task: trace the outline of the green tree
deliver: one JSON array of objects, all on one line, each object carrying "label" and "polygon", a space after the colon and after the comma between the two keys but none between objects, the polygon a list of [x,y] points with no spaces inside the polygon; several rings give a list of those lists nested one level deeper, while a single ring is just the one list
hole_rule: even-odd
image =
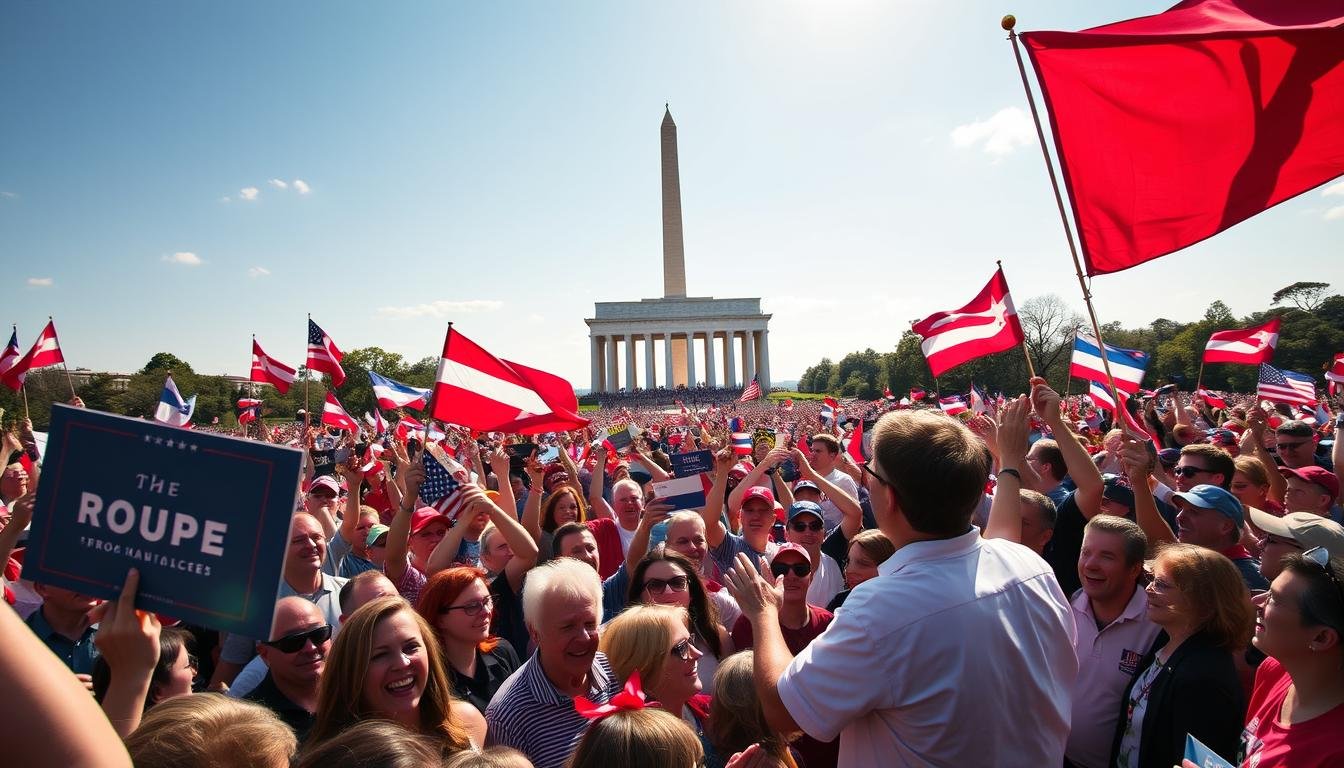
[{"label": "green tree", "polygon": [[1271,305],[1277,305],[1285,301],[1290,302],[1299,309],[1308,312],[1315,312],[1325,300],[1325,291],[1331,284],[1318,282],[1299,281],[1276,291],[1271,298]]}]

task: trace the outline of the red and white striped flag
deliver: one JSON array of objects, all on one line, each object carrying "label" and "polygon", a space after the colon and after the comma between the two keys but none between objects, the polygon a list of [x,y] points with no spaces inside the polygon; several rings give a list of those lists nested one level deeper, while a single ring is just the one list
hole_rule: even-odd
[{"label": "red and white striped flag", "polygon": [[253,343],[250,381],[272,384],[280,394],[286,394],[296,377],[296,370],[269,356],[265,353],[254,338]]},{"label": "red and white striped flag", "polygon": [[1119,391],[1121,406],[1118,410],[1120,415],[1118,419],[1114,416],[1117,410],[1109,389],[1104,385],[1098,382],[1090,382],[1088,395],[1099,409],[1107,410],[1113,414],[1112,422],[1123,422],[1123,430],[1145,440],[1152,441],[1152,435],[1139,419],[1134,418],[1125,404],[1129,397],[1123,390]]},{"label": "red and white striped flag", "polygon": [[17,337],[17,330],[15,326],[8,344],[4,350],[0,354],[0,381],[4,381],[7,383],[8,374],[19,361],[21,357]]},{"label": "red and white striped flag", "polygon": [[1329,394],[1334,397],[1344,390],[1344,351],[1336,355],[1330,367],[1325,374]]},{"label": "red and white striped flag", "polygon": [[1014,307],[1001,269],[999,269],[978,295],[968,304],[957,310],[936,313],[912,325],[913,330],[921,339],[921,348],[928,362],[932,375],[936,377],[957,366],[974,359],[1010,349],[1023,341],[1024,335]]},{"label": "red and white striped flag", "polygon": [[566,380],[552,374],[497,358],[449,326],[434,388],[430,417],[476,430],[536,434],[551,431],[580,429],[590,422],[577,415],[578,405],[573,388]]},{"label": "red and white striped flag", "polygon": [[1223,409],[1227,409],[1227,404],[1224,399],[1211,391],[1201,387],[1196,390],[1196,396],[1200,397],[1211,407]]},{"label": "red and white striped flag", "polygon": [[331,376],[333,384],[338,387],[342,385],[345,379],[345,374],[339,363],[343,359],[343,354],[327,334],[309,318],[308,323],[308,350],[305,366],[311,371],[325,372]]},{"label": "red and white striped flag", "polygon": [[358,425],[343,407],[332,392],[328,392],[325,399],[322,416],[321,423],[354,433],[358,431]]},{"label": "red and white striped flag", "polygon": [[739,402],[747,402],[759,399],[762,395],[762,391],[756,376],[753,376],[752,380],[744,389],[739,399]]},{"label": "red and white striped flag", "polygon": [[29,371],[62,363],[64,360],[54,326],[54,322],[50,320],[27,353],[13,364],[3,375],[4,383],[16,391],[22,387]]},{"label": "red and white striped flag", "polygon": [[424,438],[426,429],[424,424],[409,416],[402,416],[397,423],[395,430],[396,437],[404,441],[410,437]]},{"label": "red and white striped flag", "polygon": [[1263,325],[1250,328],[1215,332],[1208,340],[1203,357],[1203,363],[1230,363],[1256,365],[1269,362],[1272,358],[1279,334],[1280,318],[1276,317]]},{"label": "red and white striped flag", "polygon": [[969,410],[967,403],[958,395],[951,396],[940,398],[939,403],[939,408],[949,415],[954,416]]},{"label": "red and white striped flag", "polygon": [[1260,364],[1257,395],[1261,399],[1277,403],[1313,405],[1317,402],[1315,385],[1311,377],[1292,371],[1280,370],[1266,364]]}]

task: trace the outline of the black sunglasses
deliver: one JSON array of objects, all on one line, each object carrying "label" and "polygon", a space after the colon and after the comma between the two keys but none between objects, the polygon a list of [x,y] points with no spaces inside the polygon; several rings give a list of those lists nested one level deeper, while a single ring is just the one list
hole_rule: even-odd
[{"label": "black sunglasses", "polygon": [[873,477],[884,485],[891,485],[887,480],[870,467],[872,460],[868,460],[859,465],[863,471]]},{"label": "black sunglasses", "polygon": [[324,624],[318,627],[293,634],[270,641],[264,641],[262,644],[273,648],[283,653],[294,653],[303,649],[310,640],[317,647],[331,638],[333,630],[332,626]]},{"label": "black sunglasses", "polygon": [[770,569],[772,574],[776,577],[781,577],[792,571],[795,576],[800,578],[808,575],[811,571],[811,565],[807,563],[777,563],[771,563]]},{"label": "black sunglasses", "polygon": [[643,590],[646,590],[652,594],[664,594],[669,588],[674,592],[682,592],[687,590],[689,579],[684,574],[667,579],[650,578],[644,582]]},{"label": "black sunglasses", "polygon": [[1188,466],[1177,466],[1172,469],[1173,474],[1180,477],[1192,477],[1198,474],[1205,473],[1210,473],[1210,470]]},{"label": "black sunglasses", "polygon": [[796,532],[802,532],[809,531],[818,532],[824,529],[824,523],[821,521],[814,521],[794,520],[789,522],[789,526]]}]

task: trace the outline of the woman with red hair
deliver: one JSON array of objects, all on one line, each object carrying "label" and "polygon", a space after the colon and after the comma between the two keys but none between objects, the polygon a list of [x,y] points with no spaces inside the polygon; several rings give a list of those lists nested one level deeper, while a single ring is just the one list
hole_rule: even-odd
[{"label": "woman with red hair", "polygon": [[440,641],[454,694],[473,705],[483,713],[490,700],[503,683],[520,665],[516,651],[507,641],[491,634],[493,600],[486,581],[487,574],[481,569],[469,567],[453,567],[434,574],[423,588],[416,610],[434,629]]}]

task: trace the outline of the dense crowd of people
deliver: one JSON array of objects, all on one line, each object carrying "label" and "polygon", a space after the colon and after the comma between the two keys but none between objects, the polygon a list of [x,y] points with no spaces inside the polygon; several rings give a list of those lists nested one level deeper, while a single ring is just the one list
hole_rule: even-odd
[{"label": "dense crowd of people", "polygon": [[[1231,395],[1219,406],[1169,390],[1135,402],[1146,436],[1034,378],[1029,393],[951,414],[931,402],[845,401],[825,419],[820,401],[741,403],[692,390],[667,403],[659,392],[606,398],[586,431],[528,436],[442,431],[354,435],[302,422],[253,430],[260,439],[300,445],[308,455],[269,635],[252,638],[177,625],[133,608],[139,575],[129,571],[120,597],[107,602],[17,577],[41,468],[29,426],[5,436],[0,495],[0,559],[7,562],[0,656],[13,765],[262,766],[667,766],[1070,766],[1096,768],[1180,765],[1190,736],[1236,766],[1344,766],[1344,531],[1339,503],[1344,417],[1323,401],[1325,419]],[[655,490],[676,472],[675,455],[708,451],[703,505],[677,509]],[[463,480],[450,517],[424,491],[434,461]]]}]

